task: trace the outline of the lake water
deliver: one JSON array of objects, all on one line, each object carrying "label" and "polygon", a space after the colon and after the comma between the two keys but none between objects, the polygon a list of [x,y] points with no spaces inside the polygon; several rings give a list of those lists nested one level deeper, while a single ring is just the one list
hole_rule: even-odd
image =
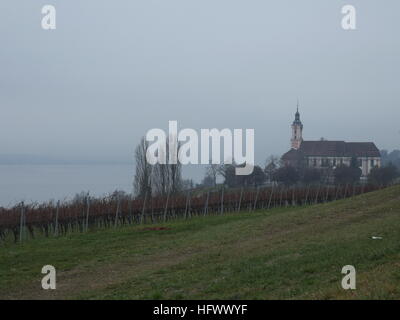
[{"label": "lake water", "polygon": [[77,193],[84,191],[89,191],[91,195],[100,196],[112,192],[117,189],[131,193],[134,173],[134,169],[133,165],[119,165],[0,165],[0,206],[7,207],[15,204],[21,201],[29,202],[34,201],[62,200],[66,198],[71,198]]}]

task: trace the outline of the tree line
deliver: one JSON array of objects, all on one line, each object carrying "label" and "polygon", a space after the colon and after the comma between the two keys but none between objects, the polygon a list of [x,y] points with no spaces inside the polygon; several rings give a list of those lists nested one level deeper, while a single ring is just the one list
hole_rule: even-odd
[{"label": "tree line", "polygon": [[[235,169],[241,165],[233,164],[210,164],[206,167],[206,171],[203,180],[198,184],[194,184],[192,180],[183,180],[182,175],[182,164],[169,164],[169,161],[163,164],[150,165],[146,158],[146,151],[149,145],[143,137],[135,150],[135,166],[134,189],[135,197],[142,198],[157,196],[172,196],[187,190],[191,190],[195,188],[211,188],[221,184],[228,188],[255,187],[278,184],[287,186],[302,185],[332,184],[341,185],[358,183],[362,174],[356,158],[352,158],[349,165],[342,164],[334,167],[316,168],[305,166],[292,166],[283,164],[277,156],[270,156],[266,161],[264,166],[255,165],[253,171],[250,175],[236,175]],[[387,185],[392,183],[399,177],[400,159],[400,150],[395,150],[390,153],[382,149],[382,167],[376,167],[372,169],[368,177],[368,183],[378,185]],[[168,160],[170,146],[167,141],[165,153]],[[178,144],[176,149],[179,153],[180,145]]]},{"label": "tree line", "polygon": [[[286,186],[300,185],[327,184],[331,185],[334,184],[338,185],[353,184],[360,182],[362,172],[355,157],[351,159],[350,165],[342,164],[334,167],[318,168],[309,167],[305,165],[301,166],[294,166],[286,165],[280,161],[277,156],[271,156],[266,162],[264,168],[257,165],[255,166],[252,174],[248,176],[235,176],[235,164],[223,165],[209,165],[201,185],[205,187],[215,187],[217,184],[217,177],[221,177],[224,185],[231,188],[240,187],[255,187],[267,184],[282,184]],[[390,185],[400,177],[400,169],[390,161],[384,162],[382,166],[372,168],[370,173],[367,178],[369,184],[380,185]]]}]

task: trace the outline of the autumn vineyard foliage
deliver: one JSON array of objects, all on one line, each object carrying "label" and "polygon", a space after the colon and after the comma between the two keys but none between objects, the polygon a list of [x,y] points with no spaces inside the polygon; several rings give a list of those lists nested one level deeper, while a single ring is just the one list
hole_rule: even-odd
[{"label": "autumn vineyard foliage", "polygon": [[86,198],[82,201],[74,201],[58,203],[26,204],[22,203],[11,208],[0,208],[0,239],[4,241],[11,239],[16,242],[33,238],[39,234],[47,237],[65,235],[70,232],[84,232],[98,228],[108,228],[131,224],[160,223],[179,218],[189,218],[196,216],[222,214],[226,212],[252,211],[260,209],[268,209],[283,206],[293,206],[306,205],[331,201],[350,197],[379,189],[377,186],[366,185],[324,186],[291,187],[278,186],[253,189],[240,189],[236,190],[223,189],[195,194],[190,192],[172,196],[163,196],[140,199],[120,198],[113,196],[102,198]]}]

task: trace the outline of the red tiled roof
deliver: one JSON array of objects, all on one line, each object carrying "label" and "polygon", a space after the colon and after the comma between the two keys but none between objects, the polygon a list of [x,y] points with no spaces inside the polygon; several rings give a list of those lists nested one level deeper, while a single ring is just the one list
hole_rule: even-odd
[{"label": "red tiled roof", "polygon": [[346,152],[349,156],[366,157],[381,157],[380,152],[373,142],[346,142]]},{"label": "red tiled roof", "polygon": [[307,156],[344,156],[345,152],[345,141],[327,141],[323,140],[321,141],[303,141],[300,146],[300,149],[302,153]]},{"label": "red tiled roof", "polygon": [[373,142],[356,142],[334,141],[320,140],[322,141],[303,141],[300,146],[299,150],[292,149],[283,155],[282,158],[284,160],[297,160],[299,157],[306,156],[339,157],[380,157],[380,153],[378,149]]}]

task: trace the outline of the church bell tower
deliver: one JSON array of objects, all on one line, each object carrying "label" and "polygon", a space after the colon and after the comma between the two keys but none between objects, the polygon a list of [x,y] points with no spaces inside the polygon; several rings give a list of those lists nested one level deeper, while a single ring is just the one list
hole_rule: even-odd
[{"label": "church bell tower", "polygon": [[303,141],[302,136],[303,125],[301,121],[300,120],[300,114],[298,110],[299,106],[299,103],[297,101],[297,110],[295,114],[295,119],[291,126],[292,130],[291,147],[296,150],[300,148],[301,142]]}]

